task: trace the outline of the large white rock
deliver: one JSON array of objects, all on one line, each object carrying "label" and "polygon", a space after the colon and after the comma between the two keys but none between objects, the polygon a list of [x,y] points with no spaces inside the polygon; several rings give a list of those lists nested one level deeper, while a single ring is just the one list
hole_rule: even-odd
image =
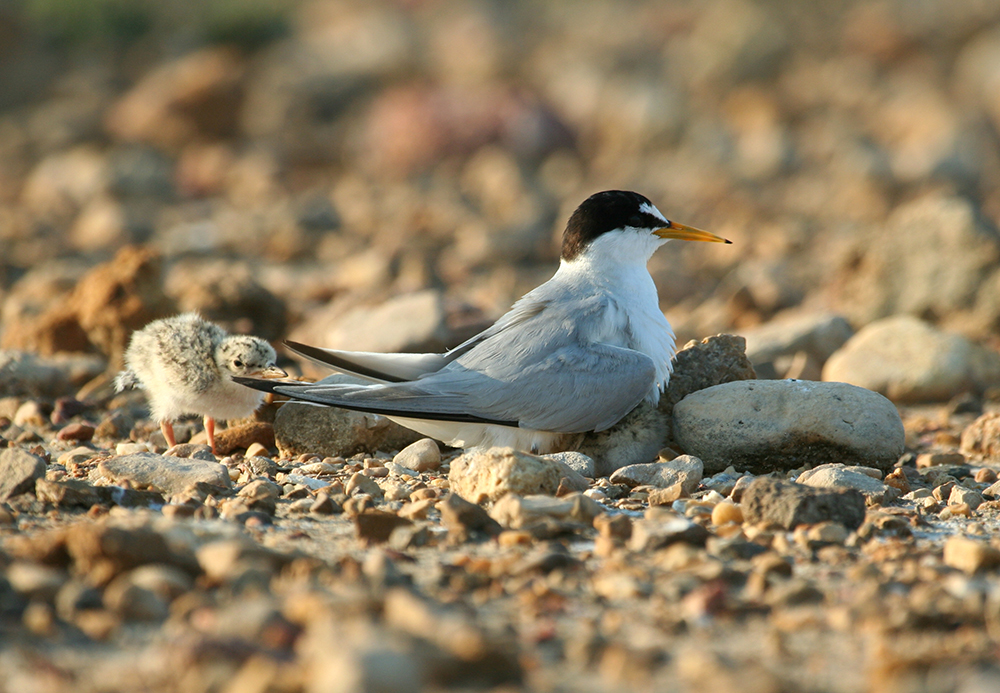
[{"label": "large white rock", "polygon": [[828,360],[823,370],[823,380],[851,383],[880,393],[897,402],[945,401],[964,390],[1000,383],[1000,354],[978,346],[962,336],[941,331],[914,316],[898,315],[871,323],[861,330]]},{"label": "large white rock", "polygon": [[805,464],[815,465],[836,462],[851,465],[865,465],[888,471],[904,450],[904,428],[895,406],[882,395],[849,384],[786,380],[776,381],[754,380],[726,383],[695,392],[681,400],[674,408],[674,437],[684,451],[701,459],[707,475],[717,473],[732,465],[738,469],[758,474],[797,468]]}]

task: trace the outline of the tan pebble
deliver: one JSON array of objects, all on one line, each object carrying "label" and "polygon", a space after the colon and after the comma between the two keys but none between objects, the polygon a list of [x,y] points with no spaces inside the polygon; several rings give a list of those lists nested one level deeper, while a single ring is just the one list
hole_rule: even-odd
[{"label": "tan pebble", "polygon": [[247,449],[245,456],[247,458],[256,456],[270,458],[270,455],[266,447],[257,442],[253,442]]},{"label": "tan pebble", "polygon": [[943,560],[947,566],[959,569],[969,574],[985,569],[994,567],[1000,564],[1000,552],[985,541],[978,540],[960,535],[956,535],[949,538],[944,545]]},{"label": "tan pebble", "polygon": [[962,503],[949,505],[942,510],[938,515],[941,520],[948,519],[954,517],[971,517],[972,512],[968,504]]},{"label": "tan pebble", "polygon": [[235,467],[231,467],[227,469],[230,480],[235,482],[240,479],[241,473],[239,469]]},{"label": "tan pebble", "polygon": [[502,547],[511,547],[523,545],[530,545],[533,541],[533,537],[529,532],[520,530],[505,530],[497,536],[498,544]]},{"label": "tan pebble", "polygon": [[924,468],[943,465],[960,465],[965,463],[965,458],[963,454],[959,452],[938,452],[934,453],[923,453],[918,455],[916,459],[916,468]]},{"label": "tan pebble", "polygon": [[975,473],[974,480],[979,483],[984,483],[991,484],[997,481],[997,473],[994,469],[988,468],[980,468]]},{"label": "tan pebble", "polygon": [[737,505],[728,501],[719,503],[713,508],[711,516],[712,523],[716,525],[722,525],[731,522],[742,525],[743,519],[742,509]]}]

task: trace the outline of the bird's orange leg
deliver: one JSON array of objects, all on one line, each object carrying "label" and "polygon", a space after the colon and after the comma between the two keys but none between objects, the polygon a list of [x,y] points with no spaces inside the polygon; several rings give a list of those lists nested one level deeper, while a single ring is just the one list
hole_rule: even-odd
[{"label": "bird's orange leg", "polygon": [[168,421],[160,421],[160,427],[162,432],[167,443],[167,447],[170,448],[176,445],[176,441],[174,432],[172,422]]},{"label": "bird's orange leg", "polygon": [[215,440],[215,419],[207,416],[204,419],[204,425],[207,437],[207,441],[211,448],[213,454],[217,454]]}]

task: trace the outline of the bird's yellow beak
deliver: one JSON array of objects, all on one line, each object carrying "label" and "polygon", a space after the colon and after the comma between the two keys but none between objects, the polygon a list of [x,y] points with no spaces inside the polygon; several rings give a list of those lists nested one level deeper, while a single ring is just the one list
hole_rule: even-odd
[{"label": "bird's yellow beak", "polygon": [[260,371],[252,374],[252,376],[264,379],[274,379],[287,377],[289,375],[284,370],[275,366],[268,366]]},{"label": "bird's yellow beak", "polygon": [[696,228],[673,222],[669,222],[670,226],[654,230],[653,233],[657,236],[664,239],[673,239],[693,241],[713,242],[731,244],[729,240],[705,231]]}]

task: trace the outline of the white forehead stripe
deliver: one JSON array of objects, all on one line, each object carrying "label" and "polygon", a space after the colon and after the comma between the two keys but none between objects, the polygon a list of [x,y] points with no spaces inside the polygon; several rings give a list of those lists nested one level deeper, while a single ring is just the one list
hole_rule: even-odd
[{"label": "white forehead stripe", "polygon": [[649,214],[667,223],[667,220],[661,212],[654,206],[650,203],[646,202],[640,203],[640,211],[644,213]]}]

